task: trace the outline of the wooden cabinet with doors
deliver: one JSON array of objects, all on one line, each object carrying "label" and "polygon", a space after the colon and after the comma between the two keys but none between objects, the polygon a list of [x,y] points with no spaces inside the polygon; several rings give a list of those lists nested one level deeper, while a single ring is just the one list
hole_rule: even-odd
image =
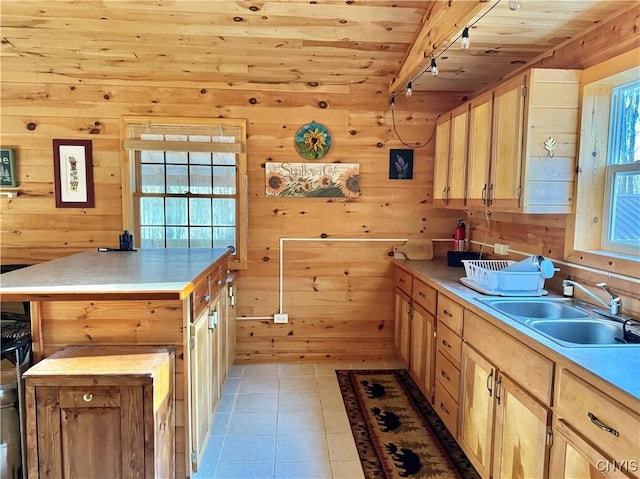
[{"label": "wooden cabinet with doors", "polygon": [[434,405],[436,411],[454,437],[456,437],[458,432],[459,410],[460,370],[463,326],[463,307],[448,296],[440,292],[438,296],[435,370],[435,400]]},{"label": "wooden cabinet with doors", "polygon": [[554,363],[468,310],[465,310],[465,342],[462,348],[460,420],[458,442],[474,466],[483,478],[496,477],[537,478],[543,479],[547,477],[551,442],[551,415],[550,406]]},{"label": "wooden cabinet with doors", "polygon": [[[572,213],[574,203],[573,192],[577,152],[580,70],[532,69],[497,86],[444,115],[437,125],[436,152],[436,165],[434,181],[434,205],[475,208],[530,213]],[[469,107],[468,124],[464,126],[465,135],[453,132],[463,130],[462,110]],[[454,201],[462,190],[465,200],[461,203]],[[457,112],[460,116],[457,129],[453,117]],[[447,144],[443,138],[448,132],[451,141]],[[445,173],[459,174],[451,180]],[[460,144],[464,135],[466,144]],[[463,186],[457,186],[461,177]],[[463,153],[466,160],[460,163]]]},{"label": "wooden cabinet with doors", "polygon": [[640,477],[640,413],[631,410],[567,369],[563,369],[558,372],[556,380],[556,414],[554,422],[555,432],[551,466],[551,477],[565,478],[576,477]]},{"label": "wooden cabinet with doors", "polygon": [[26,389],[28,445],[28,477],[86,478],[91,477],[114,478],[122,477],[165,478],[174,477],[175,471],[174,352],[172,348],[144,346],[85,346],[65,348],[38,363],[25,373]]},{"label": "wooden cabinet with doors", "polygon": [[468,133],[468,118],[469,104],[465,103],[438,119],[436,126],[436,145],[434,175],[434,205],[440,206],[461,207],[465,205],[466,185],[466,172]]},{"label": "wooden cabinet with doors", "polygon": [[394,342],[397,355],[405,365],[427,399],[433,403],[434,387],[434,365],[435,357],[434,338],[436,321],[435,313],[437,293],[435,289],[400,268],[395,268],[396,299],[395,308],[395,327]]}]

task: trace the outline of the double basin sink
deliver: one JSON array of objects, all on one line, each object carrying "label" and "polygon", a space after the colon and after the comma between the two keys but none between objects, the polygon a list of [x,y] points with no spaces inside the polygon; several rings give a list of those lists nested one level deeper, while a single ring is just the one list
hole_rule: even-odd
[{"label": "double basin sink", "polygon": [[612,315],[605,311],[600,312],[587,303],[578,302],[570,298],[539,298],[477,297],[478,301],[532,329],[565,347],[603,346],[640,347],[640,343],[636,343],[638,336],[627,331],[639,332],[640,324],[636,321],[630,321],[624,326],[625,319]]}]

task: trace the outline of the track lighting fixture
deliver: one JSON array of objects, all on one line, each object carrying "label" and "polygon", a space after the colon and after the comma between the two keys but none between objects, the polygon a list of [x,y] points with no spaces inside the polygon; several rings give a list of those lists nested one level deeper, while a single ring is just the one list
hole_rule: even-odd
[{"label": "track lighting fixture", "polygon": [[409,97],[412,95],[412,83],[413,82],[409,81],[406,90],[406,96]]},{"label": "track lighting fixture", "polygon": [[392,96],[390,102],[392,110],[393,109],[395,108],[395,96]]},{"label": "track lighting fixture", "polygon": [[439,70],[436,63],[435,57],[432,57],[431,60],[430,64],[431,70],[433,76],[437,76],[439,74]]},{"label": "track lighting fixture", "polygon": [[461,37],[461,48],[464,49],[469,49],[470,45],[469,34],[469,27],[465,27],[463,30]]}]

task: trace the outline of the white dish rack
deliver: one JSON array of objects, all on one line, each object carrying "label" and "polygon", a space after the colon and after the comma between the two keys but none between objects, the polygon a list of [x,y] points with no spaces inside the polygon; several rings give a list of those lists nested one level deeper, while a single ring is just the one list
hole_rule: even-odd
[{"label": "white dish rack", "polygon": [[525,272],[513,271],[501,271],[516,262],[508,260],[462,260],[466,274],[466,278],[460,278],[462,283],[482,293],[490,295],[513,296],[538,296],[547,294],[547,291],[543,289],[545,280],[540,271]]}]

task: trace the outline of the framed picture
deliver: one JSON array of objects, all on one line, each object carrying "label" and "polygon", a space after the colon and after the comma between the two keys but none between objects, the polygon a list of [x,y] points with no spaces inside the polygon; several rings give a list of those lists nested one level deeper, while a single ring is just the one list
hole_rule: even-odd
[{"label": "framed picture", "polygon": [[389,179],[412,179],[413,173],[413,149],[390,149],[389,160]]},{"label": "framed picture", "polygon": [[17,179],[15,165],[15,161],[14,150],[10,148],[0,148],[0,187],[17,187]]},{"label": "framed picture", "polygon": [[56,207],[61,208],[65,207],[72,208],[86,208],[95,207],[92,166],[92,145],[90,140],[57,140],[53,139]]}]

